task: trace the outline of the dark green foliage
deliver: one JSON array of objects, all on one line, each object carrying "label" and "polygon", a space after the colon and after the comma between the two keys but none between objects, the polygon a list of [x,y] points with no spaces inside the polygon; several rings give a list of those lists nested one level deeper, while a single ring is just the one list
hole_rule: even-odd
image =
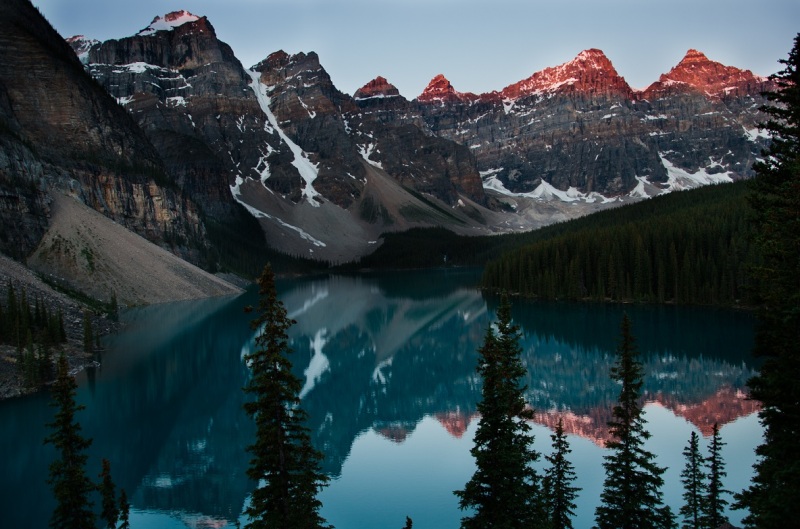
[{"label": "dark green foliage", "polygon": [[407,516],[406,517],[406,521],[404,527],[404,529],[412,529],[413,525],[413,522],[411,518]]},{"label": "dark green foliage", "polygon": [[704,528],[702,518],[705,511],[706,485],[706,476],[704,470],[704,460],[699,451],[699,436],[693,430],[688,444],[683,452],[686,461],[685,466],[681,473],[681,482],[684,488],[683,499],[683,504],[679,512],[683,518],[682,529],[700,529]]},{"label": "dark green foliage", "polygon": [[482,281],[484,288],[505,289],[527,296],[543,299],[636,301],[685,304],[738,305],[751,303],[748,292],[751,281],[747,267],[757,259],[747,241],[750,228],[746,198],[746,184],[727,184],[656,197],[643,203],[593,215],[571,224],[573,228],[510,252],[487,264]]},{"label": "dark green foliage", "polygon": [[675,526],[673,517],[668,507],[663,506],[661,487],[663,483],[662,475],[666,469],[655,465],[655,455],[644,448],[644,442],[651,436],[645,427],[641,402],[642,394],[643,369],[632,332],[630,319],[625,314],[621,326],[621,339],[617,349],[617,360],[611,371],[611,378],[621,385],[618,401],[613,410],[613,419],[608,423],[612,439],[606,446],[610,453],[604,457],[605,480],[600,505],[595,509],[596,522],[598,529],[643,529],[670,528]]},{"label": "dark green foliage", "polygon": [[101,511],[100,518],[107,529],[116,529],[116,524],[119,518],[120,511],[117,505],[115,494],[115,485],[112,480],[110,470],[110,462],[106,459],[102,459],[102,470],[99,476],[102,479],[98,486],[101,497]]},{"label": "dark green foliage", "polygon": [[18,353],[17,362],[18,373],[22,376],[25,387],[35,388],[53,379],[53,373],[52,349],[66,342],[61,313],[52,314],[40,297],[36,296],[33,309],[29,303],[27,293],[23,288],[19,296],[10,281],[6,286],[5,308],[0,302],[0,342],[16,347]]},{"label": "dark green foliage", "polygon": [[119,520],[120,524],[118,529],[130,529],[129,518],[130,509],[130,505],[128,502],[126,491],[122,488],[120,492],[119,503]]},{"label": "dark green foliage", "polygon": [[54,445],[59,457],[50,466],[50,476],[47,482],[52,486],[57,504],[52,516],[50,524],[54,529],[85,529],[94,527],[95,517],[89,495],[95,490],[95,486],[85,474],[86,452],[92,441],[81,436],[81,427],[74,415],[85,407],[76,404],[75,399],[77,385],[73,377],[69,374],[67,360],[63,354],[59,357],[56,380],[51,389],[51,406],[56,410],[54,421],[46,425],[52,430],[44,442]]},{"label": "dark green foliage", "polygon": [[759,326],[756,338],[755,353],[765,359],[759,373],[749,383],[752,398],[763,403],[759,415],[764,428],[764,443],[757,448],[758,459],[751,486],[737,496],[737,507],[750,509],[744,520],[745,526],[762,529],[783,528],[800,520],[800,455],[797,441],[800,430],[800,296],[800,34],[798,34],[788,58],[781,61],[785,68],[773,77],[781,88],[766,97],[776,104],[762,108],[769,118],[764,126],[772,135],[772,143],[762,162],[754,165],[756,175],[751,202],[756,230],[756,242],[762,253],[764,263],[755,271],[760,280],[760,292],[765,308],[759,313]]},{"label": "dark green foliage", "polygon": [[705,527],[715,529],[727,521],[724,511],[729,502],[723,496],[731,493],[722,486],[722,480],[726,475],[724,468],[724,462],[721,456],[721,449],[725,444],[720,438],[718,426],[715,422],[709,449],[709,455],[705,462],[708,470],[707,493],[703,503],[703,521]]},{"label": "dark green foliage", "polygon": [[461,525],[462,529],[485,528],[503,529],[547,527],[545,505],[539,477],[532,465],[538,460],[540,454],[533,449],[533,439],[528,422],[534,413],[526,404],[521,380],[527,373],[520,359],[519,326],[511,324],[511,309],[508,297],[504,295],[498,310],[497,334],[490,326],[487,330],[484,342],[480,348],[477,370],[483,381],[481,400],[478,404],[481,420],[475,435],[475,444],[471,451],[476,463],[476,471],[463,490],[455,491],[461,509],[473,509],[473,515],[462,518]]},{"label": "dark green foliage", "polygon": [[259,279],[259,297],[258,315],[252,322],[253,328],[258,330],[255,350],[244,357],[251,370],[251,379],[244,389],[253,399],[244,405],[245,410],[256,422],[256,441],[247,450],[253,455],[247,473],[250,478],[260,484],[253,492],[251,502],[246,511],[250,520],[246,527],[254,529],[266,528],[275,529],[303,528],[308,529],[326,527],[325,520],[318,514],[321,504],[316,495],[329,479],[320,470],[321,454],[312,447],[309,434],[305,424],[307,417],[299,398],[302,382],[292,373],[287,331],[294,323],[287,315],[282,302],[278,299],[272,270],[268,264]]},{"label": "dark green foliage", "polygon": [[547,512],[551,529],[572,529],[572,517],[577,506],[575,502],[579,488],[572,485],[577,477],[572,464],[568,459],[571,449],[564,433],[562,421],[560,418],[555,433],[551,435],[553,452],[545,457],[550,465],[546,470],[543,482],[547,504]]}]

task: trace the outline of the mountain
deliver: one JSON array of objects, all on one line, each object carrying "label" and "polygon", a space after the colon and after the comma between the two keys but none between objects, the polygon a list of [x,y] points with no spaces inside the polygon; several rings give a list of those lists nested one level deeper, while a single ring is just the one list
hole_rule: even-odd
[{"label": "mountain", "polygon": [[[63,193],[98,211],[128,229],[187,258],[197,260],[202,249],[206,247],[205,228],[195,204],[177,192],[170,182],[159,154],[131,117],[87,74],[72,49],[27,0],[7,0],[0,5],[0,162],[0,227],[0,251],[19,259],[29,255],[38,245],[51,225],[51,206],[54,192]],[[183,242],[170,245],[164,236],[167,231]],[[76,39],[72,45],[84,50],[87,41]]]},{"label": "mountain", "polygon": [[181,11],[157,17],[137,35],[96,44],[78,37],[70,40],[75,52],[85,57],[86,70],[119,101],[143,130],[181,190],[214,219],[225,222],[245,209],[258,220],[269,245],[284,252],[341,262],[371,252],[383,232],[437,224],[464,234],[493,233],[530,229],[665,192],[753,176],[751,166],[769,140],[757,130],[762,90],[774,88],[771,82],[748,71],[721,65],[692,49],[678,65],[645,90],[632,89],[601,50],[588,49],[562,65],[544,69],[502,89],[482,94],[458,91],[443,75],[436,76],[415,100],[407,100],[385,77],[376,77],[350,96],[337,89],[316,53],[274,52],[248,70],[242,66],[206,18]]},{"label": "mountain", "polygon": [[417,99],[422,117],[433,133],[468,145],[474,153],[486,187],[506,195],[526,195],[536,198],[591,202],[617,196],[629,194],[650,196],[669,190],[753,176],[751,168],[766,140],[757,132],[758,107],[765,102],[760,92],[775,87],[770,81],[743,70],[716,63],[692,49],[680,63],[643,92],[631,88],[600,49],[582,51],[575,59],[556,67],[547,68],[501,90],[479,95],[458,93],[442,76],[437,76]]},{"label": "mountain", "polygon": [[[270,245],[284,252],[340,261],[370,252],[383,230],[443,224],[467,231],[483,228],[481,209],[486,201],[474,160],[468,148],[422,131],[423,122],[396,124],[375,122],[360,105],[369,105],[363,97],[352,97],[337,90],[315,53],[290,55],[279,50],[248,70],[240,64],[227,44],[219,41],[209,20],[181,10],[158,18],[136,35],[90,46],[85,68],[127,110],[145,132],[179,186],[213,218],[225,222],[241,204],[258,219]],[[72,40],[76,53],[84,53],[84,39]]]}]

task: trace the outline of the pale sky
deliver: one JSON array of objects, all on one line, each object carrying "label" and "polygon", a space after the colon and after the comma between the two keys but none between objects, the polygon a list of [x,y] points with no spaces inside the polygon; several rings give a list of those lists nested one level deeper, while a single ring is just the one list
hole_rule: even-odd
[{"label": "pale sky", "polygon": [[501,89],[546,67],[569,61],[585,48],[603,49],[617,70],[633,88],[644,88],[678,63],[690,47],[702,51],[712,60],[767,76],[781,69],[777,61],[786,58],[800,29],[800,0],[787,0],[309,0],[31,0],[64,37],[80,34],[101,40],[131,36],[148,25],[155,16],[181,9],[209,18],[219,38],[230,45],[244,66],[248,68],[279,48],[289,53],[316,51],[337,88],[349,94],[380,74],[386,78],[408,99],[416,98],[435,75],[443,73],[458,91],[480,93]]}]

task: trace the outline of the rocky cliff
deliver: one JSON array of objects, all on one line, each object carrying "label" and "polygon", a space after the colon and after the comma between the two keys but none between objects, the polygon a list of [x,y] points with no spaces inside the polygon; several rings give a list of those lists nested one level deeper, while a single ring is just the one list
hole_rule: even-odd
[{"label": "rocky cliff", "polygon": [[[361,108],[381,90],[408,105],[394,90],[374,85],[355,98],[337,90],[315,53],[289,55],[279,50],[249,70],[244,69],[226,44],[218,40],[209,20],[181,10],[156,19],[135,36],[88,45],[85,38],[70,39],[76,53],[86,56],[86,69],[128,112],[143,129],[183,191],[203,207],[205,213],[224,221],[240,203],[258,218],[271,246],[290,253],[307,253],[317,257],[344,261],[367,252],[382,230],[451,222],[459,226],[482,227],[476,208],[487,203],[472,153],[463,145],[425,132],[422,119],[399,123],[383,121]],[[463,196],[461,210],[445,215],[436,210],[457,205]]]},{"label": "rocky cliff", "polygon": [[528,193],[537,198],[548,194],[549,186],[569,194],[564,198],[596,201],[595,192],[609,197],[631,193],[650,195],[674,188],[749,177],[752,164],[767,140],[757,133],[758,106],[764,102],[760,92],[774,87],[767,79],[713,61],[691,49],[681,63],[644,91],[633,90],[599,49],[585,50],[570,62],[534,73],[529,78],[494,92],[478,95],[458,92],[441,76],[436,77],[416,100],[421,115],[434,134],[461,142],[472,149],[486,185],[506,194]]},{"label": "rocky cliff", "polygon": [[[204,227],[193,204],[175,192],[170,183],[159,155],[133,120],[85,71],[70,47],[27,0],[8,0],[0,5],[0,167],[0,221],[3,235],[0,239],[0,251],[22,259],[36,247],[49,225],[50,192],[55,189],[68,193],[127,228],[157,243],[164,244],[164,232],[169,231],[198,247],[204,244]],[[187,244],[179,245],[174,249],[186,257],[196,255]]]},{"label": "rocky cliff", "polygon": [[506,87],[483,95],[458,91],[442,74],[434,78],[418,98],[408,101],[386,78],[376,77],[351,96],[338,91],[315,53],[273,53],[250,70],[243,67],[206,18],[179,11],[157,18],[135,36],[99,43],[77,36],[69,41],[90,72],[120,103],[141,127],[181,189],[213,217],[224,220],[241,204],[258,219],[271,247],[340,261],[365,253],[382,231],[421,225],[443,225],[469,234],[528,229],[667,191],[749,177],[752,164],[768,141],[757,129],[762,90],[773,88],[769,80],[720,64],[691,49],[684,60],[645,91],[632,89],[601,50],[589,49],[562,65],[545,69]]}]

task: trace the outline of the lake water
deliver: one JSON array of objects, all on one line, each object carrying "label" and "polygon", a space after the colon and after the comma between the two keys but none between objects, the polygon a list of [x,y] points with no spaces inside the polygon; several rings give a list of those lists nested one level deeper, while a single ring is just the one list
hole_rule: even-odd
[{"label": "lake water", "polygon": [[[494,315],[498,300],[476,290],[477,272],[443,271],[280,281],[279,294],[296,324],[290,329],[296,373],[303,381],[302,399],[310,417],[311,440],[325,455],[323,470],[333,478],[321,495],[323,516],[338,529],[401,528],[410,515],[416,529],[456,529],[462,516],[452,491],[463,487],[475,469],[469,451],[479,418],[475,412],[481,386],[475,375],[476,351]],[[253,441],[254,427],[241,409],[248,372],[241,358],[254,344],[244,307],[257,301],[253,290],[239,297],[162,305],[125,312],[126,332],[108,339],[100,367],[79,375],[78,401],[88,408],[78,415],[86,436],[93,438],[88,471],[93,477],[99,473],[101,456],[111,460],[113,479],[129,493],[133,528],[233,528],[253,485],[245,475],[249,459],[245,447]],[[523,329],[523,358],[529,370],[527,397],[537,412],[535,449],[549,453],[551,427],[563,417],[581,490],[575,528],[590,528],[602,486],[605,425],[619,390],[609,379],[623,310],[629,313],[645,366],[646,417],[652,437],[647,445],[667,471],[664,497],[676,513],[681,503],[680,472],[684,463],[681,452],[693,430],[703,434],[704,447],[714,422],[721,424],[728,489],[738,491],[747,485],[762,434],[754,403],[745,399],[746,381],[755,371],[749,352],[753,341],[753,319],[746,313],[696,308],[514,302],[512,316]],[[0,403],[0,509],[3,527],[46,528],[54,499],[45,481],[54,452],[42,443],[52,412],[45,394]],[[730,519],[738,523],[743,513],[733,512]]]}]

